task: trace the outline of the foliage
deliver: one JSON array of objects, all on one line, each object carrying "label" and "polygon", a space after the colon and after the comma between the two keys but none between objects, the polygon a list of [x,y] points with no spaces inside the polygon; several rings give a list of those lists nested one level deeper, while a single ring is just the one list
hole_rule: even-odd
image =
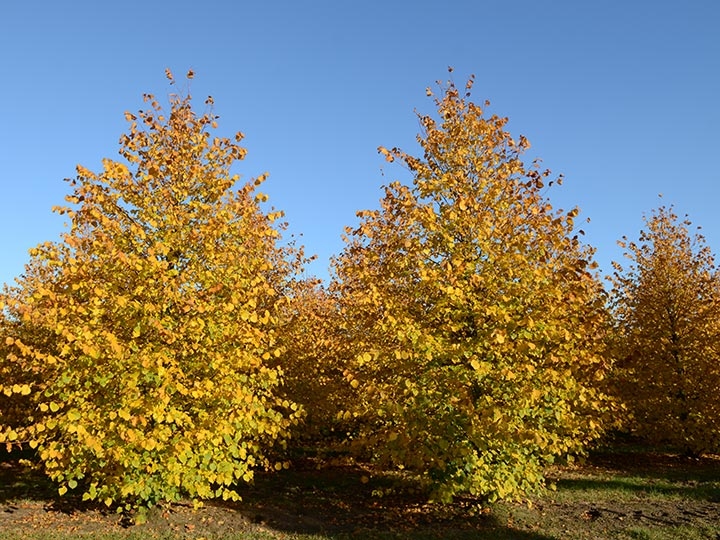
[{"label": "foliage", "polygon": [[301,404],[306,413],[293,438],[299,444],[311,444],[318,450],[330,450],[344,435],[348,423],[336,418],[337,413],[351,397],[351,389],[344,383],[342,365],[336,360],[342,348],[344,337],[339,331],[337,300],[317,282],[310,280],[297,284],[287,304],[286,325],[282,334],[287,354],[281,359],[284,376],[284,383],[281,390],[283,395],[292,401]]},{"label": "foliage", "polygon": [[171,95],[168,118],[152,95],[144,95],[151,109],[127,116],[130,131],[119,140],[122,162],[106,159],[98,175],[79,165],[68,201],[75,206],[54,208],[71,220],[61,242],[47,242],[33,249],[24,275],[0,295],[4,316],[2,324],[1,392],[16,401],[0,410],[0,441],[12,445],[24,442],[37,449],[46,473],[59,484],[60,494],[77,489],[85,498],[128,509],[187,496],[197,499],[215,497],[238,498],[232,486],[240,481],[250,481],[257,466],[282,468],[283,464],[268,462],[267,449],[281,443],[302,413],[297,405],[277,396],[282,373],[276,365],[285,353],[277,334],[283,324],[284,300],[302,261],[302,251],[280,243],[280,212],[263,213],[259,205],[267,197],[256,190],[266,176],[241,185],[229,169],[245,156],[241,132],[232,139],[210,136],[218,118],[211,113],[212,99],[206,100],[207,112],[198,116],[193,110],[190,96]]},{"label": "foliage", "polygon": [[549,172],[525,166],[521,158],[529,143],[523,136],[516,141],[505,130],[507,118],[485,117],[481,107],[467,100],[473,79],[469,80],[464,97],[451,81],[437,102],[438,118],[418,116],[424,132],[417,139],[425,153],[420,159],[397,149],[379,148],[389,161],[400,160],[414,176],[411,187],[394,181],[385,190],[380,209],[359,212],[360,225],[348,231],[346,247],[334,262],[333,291],[340,297],[345,350],[337,356],[345,363],[345,378],[357,393],[340,416],[359,419],[364,428],[354,441],[357,450],[384,463],[413,471],[427,482],[435,499],[446,500],[461,492],[487,495],[490,499],[519,496],[542,485],[542,468],[557,457],[577,452],[602,433],[603,413],[608,409],[607,397],[594,387],[606,371],[603,342],[606,321],[602,288],[592,272],[592,249],[582,245],[573,231],[577,210],[555,212],[542,193]]},{"label": "foliage", "polygon": [[616,355],[618,359],[617,387],[631,414],[630,429],[651,441],[671,443],[693,454],[720,450],[720,403],[717,398],[720,376],[720,279],[714,263],[714,258],[701,234],[690,235],[691,222],[686,218],[680,222],[672,208],[661,207],[645,218],[646,230],[641,231],[638,244],[624,239],[620,244],[627,249],[626,255],[632,262],[627,270],[617,263],[613,281],[613,308],[616,321]]}]

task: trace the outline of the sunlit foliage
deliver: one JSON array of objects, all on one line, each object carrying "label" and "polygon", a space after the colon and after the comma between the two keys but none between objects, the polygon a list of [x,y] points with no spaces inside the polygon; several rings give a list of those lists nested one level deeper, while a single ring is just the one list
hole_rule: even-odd
[{"label": "sunlit foliage", "polygon": [[283,332],[287,354],[283,359],[284,384],[281,391],[289,400],[302,404],[305,414],[302,423],[298,425],[294,441],[302,446],[319,450],[328,450],[344,437],[347,423],[337,418],[337,414],[352,396],[352,388],[347,385],[343,375],[343,362],[338,360],[344,350],[346,337],[341,333],[338,322],[339,315],[337,301],[328,291],[319,284],[312,281],[297,284],[288,302],[287,325]]},{"label": "sunlit foliage", "polygon": [[345,350],[336,357],[344,360],[344,377],[357,394],[337,416],[358,419],[362,428],[352,441],[359,455],[370,456],[387,466],[404,468],[426,482],[435,500],[446,500],[461,492],[487,495],[490,499],[520,496],[543,485],[543,468],[559,456],[575,453],[601,434],[608,399],[594,387],[607,371],[603,347],[606,317],[602,287],[593,274],[592,250],[579,241],[574,228],[578,210],[555,211],[543,194],[550,173],[524,164],[521,157],[530,145],[524,137],[514,140],[505,129],[507,119],[484,114],[482,107],[468,100],[472,79],[463,92],[450,82],[436,101],[437,116],[420,115],[422,158],[396,149],[379,148],[388,161],[400,161],[413,175],[412,185],[394,182],[385,187],[380,209],[361,211],[359,226],[349,229],[345,250],[335,259],[332,290],[340,299]]},{"label": "sunlit foliage", "polygon": [[630,411],[630,430],[653,442],[670,443],[691,454],[720,450],[720,400],[718,394],[720,387],[720,281],[713,255],[701,234],[690,235],[691,222],[686,218],[680,221],[672,208],[661,206],[645,219],[645,230],[641,231],[638,242],[621,241],[631,262],[627,269],[615,262],[613,305],[616,322],[616,354],[619,360],[617,377],[619,392]]},{"label": "sunlit foliage", "polygon": [[2,392],[14,402],[0,411],[0,441],[10,445],[24,442],[36,449],[46,473],[59,484],[59,493],[76,490],[86,498],[127,509],[182,498],[238,498],[233,485],[251,480],[257,467],[282,468],[283,464],[268,461],[267,450],[282,442],[301,414],[297,405],[277,396],[282,373],[278,365],[285,352],[279,340],[286,294],[303,259],[301,251],[280,242],[281,212],[261,210],[265,195],[257,191],[265,176],[243,184],[229,169],[246,155],[239,132],[233,140],[211,134],[217,126],[210,97],[203,115],[194,113],[190,95],[172,94],[167,117],[153,95],[144,96],[149,108],[136,115],[125,113],[130,128],[120,141],[121,161],[105,159],[98,174],[79,165],[67,206],[54,209],[69,218],[69,229],[59,242],[47,242],[33,249],[24,275],[0,296],[3,312]]}]

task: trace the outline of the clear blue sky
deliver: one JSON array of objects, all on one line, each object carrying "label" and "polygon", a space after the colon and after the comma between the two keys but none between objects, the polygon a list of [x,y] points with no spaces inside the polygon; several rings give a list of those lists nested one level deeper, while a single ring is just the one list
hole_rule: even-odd
[{"label": "clear blue sky", "polygon": [[127,127],[122,112],[142,108],[141,94],[148,91],[164,98],[169,90],[163,71],[168,67],[181,77],[190,67],[197,73],[191,91],[199,106],[207,95],[214,96],[222,134],[244,131],[249,157],[235,171],[247,178],[270,172],[265,188],[273,205],[285,211],[293,232],[303,234],[302,243],[320,259],[308,271],[326,277],[329,257],[341,251],[343,226],[355,223],[356,210],[377,206],[381,184],[405,176],[401,168],[386,164],[375,150],[380,145],[413,148],[418,125],[413,112],[434,110],[424,88],[447,76],[447,66],[455,66],[454,80],[461,85],[470,73],[476,74],[475,101],[491,100],[490,112],[510,117],[510,131],[527,136],[533,145],[527,156],[566,176],[564,185],[548,193],[556,208],[578,206],[591,223],[584,227],[603,271],[622,255],[615,242],[621,235],[637,236],[643,215],[658,205],[658,193],[702,227],[711,249],[720,251],[720,29],[720,3],[716,0],[502,1],[271,1],[55,1],[11,0],[0,6],[0,247],[0,283],[22,273],[28,249],[39,242],[57,239],[64,221],[49,210],[62,203],[77,163],[98,171],[102,157],[117,157],[117,140]]}]

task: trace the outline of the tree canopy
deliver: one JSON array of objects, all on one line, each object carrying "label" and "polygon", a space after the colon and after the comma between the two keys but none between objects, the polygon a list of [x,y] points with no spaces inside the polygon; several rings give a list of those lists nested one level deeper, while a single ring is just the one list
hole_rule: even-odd
[{"label": "tree canopy", "polygon": [[574,228],[578,210],[556,211],[542,194],[550,174],[521,160],[530,143],[523,137],[515,139],[505,129],[507,118],[485,115],[482,107],[469,100],[472,78],[463,92],[450,81],[436,102],[437,115],[418,115],[423,131],[417,138],[424,155],[417,157],[396,149],[379,148],[389,161],[400,161],[413,175],[411,186],[396,181],[385,187],[380,209],[359,212],[360,225],[349,229],[345,250],[335,259],[332,289],[341,305],[345,376],[358,395],[340,415],[359,419],[362,428],[353,438],[359,452],[390,465],[414,471],[441,501],[461,492],[482,493],[492,498],[517,496],[541,486],[544,466],[556,458],[577,452],[602,433],[602,420],[609,401],[594,383],[604,377],[607,366],[603,348],[606,319],[602,286],[592,271],[592,249],[580,242]]},{"label": "tree canopy", "polygon": [[618,359],[617,390],[629,410],[631,431],[653,442],[670,443],[691,454],[720,450],[720,403],[717,398],[720,379],[720,280],[713,256],[702,235],[689,233],[692,223],[686,218],[681,221],[671,207],[661,206],[645,218],[645,229],[641,231],[637,243],[625,239],[621,242],[631,263],[626,269],[616,262],[612,296],[616,325],[616,355]]},{"label": "tree canopy", "polygon": [[72,206],[54,209],[71,220],[60,242],[47,242],[33,249],[23,277],[2,292],[2,391],[13,406],[0,409],[0,441],[12,444],[24,441],[37,450],[45,472],[60,484],[60,492],[81,489],[84,498],[100,500],[127,509],[180,498],[237,497],[234,484],[252,479],[255,468],[284,466],[270,461],[268,451],[283,440],[302,412],[297,405],[276,395],[283,374],[277,361],[286,353],[277,332],[283,323],[284,299],[303,260],[302,251],[281,242],[282,212],[261,210],[265,195],[257,191],[266,175],[244,183],[230,171],[234,163],[245,158],[241,132],[232,139],[211,135],[218,124],[208,97],[205,114],[194,113],[190,95],[172,94],[167,116],[153,95],[144,95],[150,109],[126,116],[130,129],[120,140],[121,161],[105,159],[98,174],[79,165],[67,200]]}]

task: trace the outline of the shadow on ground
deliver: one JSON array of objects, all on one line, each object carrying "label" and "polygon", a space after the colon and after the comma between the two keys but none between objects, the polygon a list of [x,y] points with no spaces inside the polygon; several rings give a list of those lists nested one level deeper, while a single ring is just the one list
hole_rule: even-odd
[{"label": "shadow on ground", "polygon": [[400,484],[397,477],[373,473],[356,466],[335,466],[318,469],[310,458],[283,472],[257,475],[254,484],[238,488],[243,500],[236,503],[209,502],[198,510],[191,503],[161,506],[149,511],[147,523],[128,527],[128,521],[103,506],[84,504],[78,495],[59,497],[54,486],[43,475],[22,465],[15,456],[0,455],[0,530],[34,539],[46,536],[63,540],[80,536],[127,539],[146,538],[220,538],[268,540],[283,537],[308,540],[363,538],[372,539],[430,539],[527,540],[633,538],[662,530],[663,538],[720,538],[720,458],[691,459],[659,453],[621,452],[595,453],[583,466],[556,468],[558,491],[534,499],[533,507],[503,502],[488,512],[479,499],[459,498],[451,505],[431,505],[409,484]]},{"label": "shadow on ground", "polygon": [[[273,474],[259,474],[253,484],[239,489],[243,501],[237,503],[209,502],[197,510],[190,503],[169,505],[151,510],[146,523],[127,528],[128,521],[100,505],[83,503],[79,495],[59,497],[55,486],[43,475],[6,456],[0,456],[0,531],[27,531],[36,534],[45,528],[51,534],[86,535],[108,534],[121,538],[150,537],[173,538],[271,538],[302,535],[315,538],[439,539],[551,540],[555,538],[533,530],[512,527],[504,520],[486,510],[475,499],[460,499],[450,505],[429,505],[423,496],[402,488],[394,492],[390,488],[398,485],[395,478],[379,477],[362,482],[367,472],[357,467],[342,466],[319,469],[310,464]],[[378,497],[377,490],[386,492]]]},{"label": "shadow on ground", "polygon": [[720,503],[720,459],[716,456],[697,458],[690,458],[674,454],[654,452],[595,452],[583,467],[583,475],[579,477],[566,477],[558,480],[557,485],[560,489],[578,491],[614,491],[640,495],[656,495],[716,503]]},{"label": "shadow on ground", "polygon": [[459,499],[448,505],[428,504],[424,496],[411,493],[406,489],[380,496],[372,493],[398,485],[385,478],[372,478],[366,483],[362,483],[363,471],[354,467],[335,467],[320,470],[309,468],[290,470],[282,474],[262,475],[256,479],[255,485],[242,492],[243,502],[235,506],[247,519],[278,531],[290,533],[315,534],[330,538],[360,537],[365,538],[441,538],[547,540],[552,538],[535,531],[523,531],[506,527],[488,510],[483,511],[480,501],[473,499]]}]

